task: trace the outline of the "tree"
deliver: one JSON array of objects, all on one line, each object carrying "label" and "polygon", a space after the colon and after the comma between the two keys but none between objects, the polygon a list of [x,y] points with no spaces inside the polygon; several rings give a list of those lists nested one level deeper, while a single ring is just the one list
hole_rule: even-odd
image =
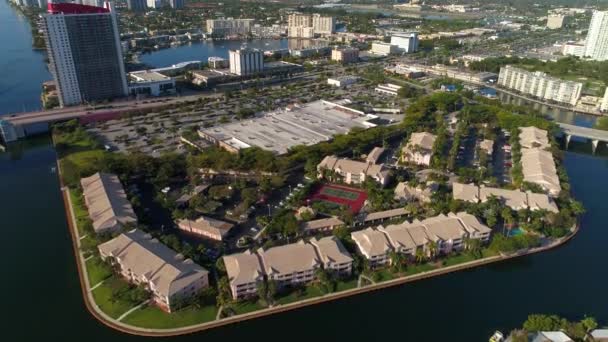
[{"label": "tree", "polygon": [[257,292],[259,298],[265,301],[268,301],[267,296],[268,298],[268,286],[265,281],[263,281],[258,283]]},{"label": "tree", "polygon": [[602,130],[607,130],[608,132],[608,117],[602,117],[598,118],[594,126],[594,128]]},{"label": "tree", "polygon": [[404,271],[405,269],[405,260],[404,255],[395,251],[391,251],[390,255],[391,265],[391,266],[395,272],[400,273]]},{"label": "tree", "polygon": [[423,248],[417,248],[415,254],[415,258],[418,263],[422,263],[426,260],[427,256]]}]

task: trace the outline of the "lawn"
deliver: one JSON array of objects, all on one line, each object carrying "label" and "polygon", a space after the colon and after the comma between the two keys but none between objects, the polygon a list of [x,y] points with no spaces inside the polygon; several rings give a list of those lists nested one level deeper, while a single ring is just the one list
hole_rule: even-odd
[{"label": "lawn", "polygon": [[468,253],[463,253],[461,254],[454,255],[446,258],[442,261],[442,265],[445,266],[451,266],[471,261],[476,260],[473,256]]},{"label": "lawn", "polygon": [[293,290],[288,293],[284,294],[279,294],[275,302],[278,304],[286,304],[307,299],[322,296],[323,292],[319,288],[315,286],[308,286],[301,290]]},{"label": "lawn", "polygon": [[350,200],[356,200],[360,195],[359,193],[342,189],[335,188],[326,186],[322,189],[320,193],[324,195]]},{"label": "lawn", "polygon": [[436,268],[435,265],[428,263],[423,263],[425,264],[408,265],[406,271],[404,272],[404,276],[407,276],[423,272],[432,270]]},{"label": "lawn", "polygon": [[208,306],[198,309],[199,308],[189,307],[169,314],[154,306],[144,306],[125,317],[122,322],[139,327],[148,328],[164,329],[182,327],[211,321],[215,320],[217,313],[217,307],[213,306]]},{"label": "lawn", "polygon": [[267,306],[263,305],[260,301],[241,301],[231,306],[231,310],[232,308],[236,314],[243,314],[251,312],[265,308]]},{"label": "lawn", "polygon": [[352,289],[357,287],[358,280],[356,279],[351,279],[353,280],[339,281],[337,283],[336,288],[336,292],[344,291],[347,290]]},{"label": "lawn", "polygon": [[136,305],[120,300],[112,301],[112,292],[113,288],[119,288],[128,287],[128,284],[122,280],[112,277],[107,279],[104,283],[95,289],[92,293],[96,303],[103,312],[113,318],[117,318]]},{"label": "lawn", "polygon": [[112,276],[112,271],[110,267],[102,261],[99,257],[95,256],[88,260],[86,262],[88,278],[91,286],[93,286],[102,281]]},{"label": "lawn", "polygon": [[75,191],[71,190],[69,193],[73,208],[75,217],[76,217],[76,222],[78,231],[81,236],[85,234],[83,227],[90,222],[90,220],[87,209],[84,205],[82,197],[78,196]]},{"label": "lawn", "polygon": [[391,280],[397,277],[397,275],[392,273],[391,270],[387,269],[382,269],[375,272],[374,271],[374,275],[372,278],[376,283]]}]

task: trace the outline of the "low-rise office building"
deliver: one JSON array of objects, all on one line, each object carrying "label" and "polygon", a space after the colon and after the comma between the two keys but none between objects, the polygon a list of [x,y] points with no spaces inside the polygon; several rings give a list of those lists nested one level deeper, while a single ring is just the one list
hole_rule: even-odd
[{"label": "low-rise office building", "polygon": [[328,78],[327,83],[327,84],[339,87],[345,87],[354,84],[358,82],[359,78],[355,76],[340,76],[342,77]]},{"label": "low-rise office building", "polygon": [[380,42],[373,42],[371,48],[371,53],[378,55],[385,56],[397,53],[398,51],[398,46],[390,43]]},{"label": "low-rise office building", "polygon": [[231,231],[235,224],[215,219],[208,217],[202,216],[194,220],[183,219],[176,222],[179,229],[190,233],[218,241],[223,241],[226,235]]},{"label": "low-rise office building", "polygon": [[135,225],[137,222],[137,218],[123,188],[117,175],[105,173],[97,173],[89,177],[80,179],[84,198],[92,224],[93,228],[96,233],[109,233],[117,231],[127,225]]},{"label": "low-rise office building", "polygon": [[213,56],[212,57],[208,57],[208,64],[209,68],[214,69],[224,69],[229,67],[229,60],[221,57]]},{"label": "low-rise office building", "polygon": [[234,300],[237,300],[252,297],[258,295],[258,285],[264,281],[264,273],[258,255],[248,250],[246,252],[229,255],[223,257],[224,264],[229,281],[232,295]]},{"label": "low-rise office building", "polygon": [[385,84],[380,84],[373,89],[378,93],[385,94],[393,96],[397,96],[398,95],[398,91],[403,87],[395,84],[387,83]]},{"label": "low-rise office building", "polygon": [[327,156],[317,165],[318,177],[323,179],[326,170],[330,170],[341,176],[345,184],[361,184],[368,178],[372,178],[383,186],[384,186],[388,183],[390,174],[389,170],[382,164],[373,164],[368,162],[356,161],[348,159],[340,158],[333,156]]},{"label": "low-rise office building", "polygon": [[102,259],[119,266],[121,275],[134,284],[142,284],[152,293],[152,299],[161,309],[170,312],[175,308],[176,303],[196,296],[200,290],[208,286],[208,271],[193,262],[172,250],[145,232],[136,229],[122,234],[115,238],[99,245],[98,249]]},{"label": "low-rise office building", "polygon": [[171,77],[166,76],[158,72],[150,70],[144,70],[142,71],[131,72],[128,74],[129,78],[128,86],[130,95],[134,96],[138,95],[155,96],[168,95],[176,93],[175,80]]},{"label": "low-rise office building", "polygon": [[429,166],[433,152],[433,146],[437,136],[427,132],[420,132],[418,133],[413,133],[405,147],[402,148],[401,160],[404,162],[419,165]]}]

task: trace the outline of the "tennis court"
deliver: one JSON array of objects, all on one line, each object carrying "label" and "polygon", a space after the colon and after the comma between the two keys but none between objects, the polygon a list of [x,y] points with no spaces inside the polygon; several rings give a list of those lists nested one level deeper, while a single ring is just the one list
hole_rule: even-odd
[{"label": "tennis court", "polygon": [[328,202],[342,206],[345,205],[349,207],[352,213],[356,214],[361,210],[367,197],[366,192],[360,189],[346,187],[346,186],[330,184],[323,184],[310,196],[309,201],[323,201]]}]

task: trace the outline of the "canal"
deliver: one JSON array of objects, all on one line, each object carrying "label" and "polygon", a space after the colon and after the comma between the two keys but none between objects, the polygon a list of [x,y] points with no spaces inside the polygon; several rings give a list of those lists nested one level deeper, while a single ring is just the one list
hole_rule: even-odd
[{"label": "canal", "polygon": [[[601,189],[608,189],[608,159],[579,153],[566,152],[566,165],[576,198],[582,201],[588,211],[583,217],[581,231],[571,242],[557,249],[541,254],[380,291],[187,336],[170,338],[171,341],[186,341],[260,339],[268,341],[305,340],[377,341],[382,340],[421,341],[453,340],[458,341],[485,341],[495,329],[508,330],[520,325],[529,313],[555,313],[574,318],[587,314],[595,316],[606,323],[608,319],[608,303],[605,288],[608,277],[605,264],[608,259],[608,249],[604,245],[608,240],[608,212]],[[57,177],[54,171],[55,153],[48,137],[43,136],[12,144],[8,153],[0,153],[0,226],[4,232],[0,260],[4,275],[0,284],[0,291],[4,292],[2,330],[5,341],[140,341],[145,338],[126,335],[107,328],[92,317],[84,307]],[[25,48],[0,50],[1,89],[7,91],[0,96],[0,112],[6,112],[5,108],[19,108],[22,101],[34,107],[38,96],[29,96],[26,89],[35,88],[28,83],[36,81],[11,69],[28,60],[32,69],[44,71],[42,55]],[[4,1],[0,1],[0,38],[13,42],[29,40],[29,30],[18,29],[24,24]],[[576,122],[586,117],[567,114]],[[11,32],[11,38],[6,38],[6,32]]]}]

